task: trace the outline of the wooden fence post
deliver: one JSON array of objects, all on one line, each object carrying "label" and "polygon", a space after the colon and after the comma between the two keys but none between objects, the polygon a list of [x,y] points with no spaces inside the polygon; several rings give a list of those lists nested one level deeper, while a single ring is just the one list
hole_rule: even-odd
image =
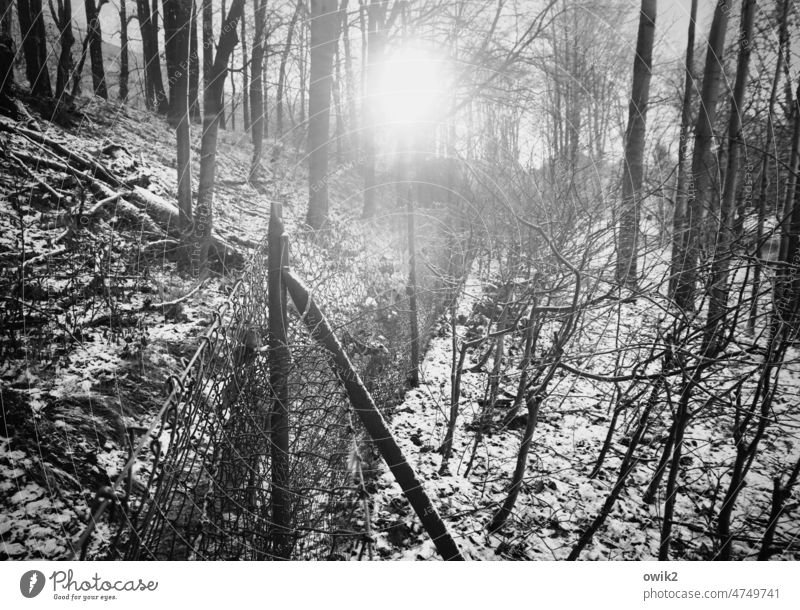
[{"label": "wooden fence post", "polygon": [[284,234],[281,204],[273,202],[271,206],[268,239],[268,313],[269,321],[268,338],[270,374],[269,379],[273,399],[270,418],[272,519],[274,531],[272,538],[274,556],[287,560],[290,556],[293,543],[290,528],[291,501],[289,487],[289,449],[288,376],[290,364],[290,354],[286,336],[287,322],[287,292],[282,280],[282,267],[287,263],[288,251],[288,240]]}]

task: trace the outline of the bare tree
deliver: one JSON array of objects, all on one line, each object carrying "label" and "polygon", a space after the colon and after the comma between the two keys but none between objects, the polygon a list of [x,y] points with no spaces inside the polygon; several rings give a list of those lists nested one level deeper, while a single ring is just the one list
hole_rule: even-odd
[{"label": "bare tree", "polygon": [[105,69],[103,61],[103,54],[102,29],[100,23],[99,14],[102,7],[109,0],[99,0],[96,4],[94,0],[84,0],[85,9],[87,21],[87,34],[91,64],[91,70],[94,94],[104,99],[108,100],[108,93],[105,75]]},{"label": "bare tree", "polygon": [[238,41],[237,26],[243,12],[244,0],[233,0],[229,11],[223,21],[212,68],[204,94],[203,129],[201,142],[200,171],[197,202],[193,214],[192,250],[191,254],[192,268],[196,270],[203,270],[207,262],[213,223],[213,203],[215,179],[217,140],[223,106],[223,89],[232,53]]},{"label": "bare tree", "polygon": [[253,0],[254,4],[255,32],[252,51],[251,66],[252,75],[249,92],[251,117],[253,154],[249,176],[253,181],[257,176],[261,161],[263,149],[265,115],[263,78],[266,19],[266,0]]},{"label": "bare tree", "polygon": [[46,37],[41,0],[17,0],[17,6],[20,30],[22,34],[22,46],[25,59],[26,73],[32,93],[37,96],[52,97],[51,82],[46,60],[47,54]]},{"label": "bare tree", "polygon": [[702,224],[713,197],[714,180],[718,172],[717,158],[713,150],[713,132],[718,109],[719,85],[723,75],[723,58],[726,30],[730,11],[729,0],[720,0],[715,9],[708,38],[706,57],[699,111],[695,129],[695,140],[690,175],[688,181],[686,215],[685,224],[687,228],[685,251],[678,261],[679,267],[672,272],[676,276],[675,299],[678,306],[686,310],[693,310],[695,306],[695,293],[698,276],[697,267],[700,257],[700,243],[702,236]]},{"label": "bare tree", "polygon": [[309,123],[308,146],[309,168],[309,201],[307,219],[308,225],[316,230],[321,229],[327,220],[329,206],[327,181],[331,94],[333,70],[333,60],[340,22],[336,0],[311,0],[310,37],[311,56],[309,94]]},{"label": "bare tree", "polygon": [[711,271],[710,295],[706,338],[709,342],[715,340],[717,333],[724,329],[727,314],[729,287],[728,277],[732,245],[735,237],[735,220],[737,187],[739,182],[739,172],[740,158],[744,144],[742,132],[742,116],[744,112],[744,97],[749,78],[749,69],[755,7],[755,0],[742,0],[738,45],[739,49],[736,77],[731,103],[728,127],[728,143],[727,166],[720,208],[719,221]]},{"label": "bare tree", "polygon": [[637,283],[637,265],[639,225],[642,190],[645,139],[646,117],[652,68],[652,56],[657,4],[656,0],[642,0],[633,75],[632,93],[630,100],[628,123],[625,136],[625,153],[623,171],[622,205],[620,213],[617,259],[617,282],[635,287]]},{"label": "bare tree", "polygon": [[128,27],[127,4],[126,0],[120,0],[119,5],[120,33],[120,62],[119,85],[119,97],[120,101],[126,101],[128,97],[129,63],[128,34]]},{"label": "bare tree", "polygon": [[285,93],[285,86],[287,75],[287,70],[289,55],[291,50],[294,33],[299,16],[303,6],[303,0],[297,0],[293,14],[289,23],[285,42],[281,57],[279,68],[276,96],[276,121],[277,137],[283,136],[283,128]]},{"label": "bare tree", "polygon": [[144,64],[145,90],[145,102],[148,107],[161,114],[167,112],[167,100],[164,88],[160,65],[158,39],[156,28],[154,21],[156,17],[155,13],[151,13],[150,6],[147,0],[136,0],[138,18],[142,43],[142,52]]},{"label": "bare tree", "polygon": [[188,101],[190,34],[192,0],[164,0],[164,29],[166,41],[168,71],[170,86],[170,120],[176,130],[177,150],[177,169],[179,225],[184,233],[190,225],[193,217],[192,204],[190,123]]},{"label": "bare tree", "polygon": [[692,174],[689,165],[690,158],[688,154],[692,113],[692,100],[695,86],[694,67],[695,36],[697,9],[697,0],[692,0],[687,37],[687,47],[685,61],[685,74],[683,96],[681,108],[681,122],[680,127],[677,176],[675,199],[675,205],[673,213],[673,225],[671,267],[668,290],[670,298],[674,298],[680,269],[686,254],[686,240],[688,236],[686,223],[687,217],[687,192]]}]

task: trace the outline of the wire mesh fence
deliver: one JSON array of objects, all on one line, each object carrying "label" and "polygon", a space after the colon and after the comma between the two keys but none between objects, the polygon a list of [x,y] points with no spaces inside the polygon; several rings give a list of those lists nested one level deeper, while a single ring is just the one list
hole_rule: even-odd
[{"label": "wire mesh fence", "polygon": [[[171,392],[151,430],[132,430],[131,459],[105,504],[122,509],[104,551],[109,558],[140,559],[341,559],[371,554],[369,480],[377,457],[353,411],[340,379],[330,364],[330,354],[315,343],[295,306],[288,306],[286,336],[291,358],[287,374],[289,423],[288,476],[284,481],[288,523],[275,523],[272,412],[275,399],[270,381],[267,244],[265,240],[213,323],[181,379],[171,378]],[[384,219],[381,231],[371,231],[358,224],[334,224],[321,234],[292,234],[290,262],[322,308],[379,410],[387,417],[403,395],[415,363],[411,362],[411,316],[416,315],[423,344],[435,329],[437,319],[454,295],[470,261],[465,233],[453,229],[445,205],[415,212],[417,281],[409,285],[410,250],[405,226],[407,213]],[[417,297],[417,311],[411,312],[412,293]]]}]

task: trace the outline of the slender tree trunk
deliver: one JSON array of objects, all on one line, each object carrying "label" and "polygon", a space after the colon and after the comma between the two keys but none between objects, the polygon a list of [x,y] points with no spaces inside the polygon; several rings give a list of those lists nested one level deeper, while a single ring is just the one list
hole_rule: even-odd
[{"label": "slender tree trunk", "polygon": [[128,28],[127,7],[126,0],[119,0],[119,7],[120,29],[120,42],[121,46],[120,53],[119,95],[120,101],[124,102],[128,99],[129,63],[128,38]]},{"label": "slender tree trunk", "polygon": [[751,302],[748,320],[748,330],[753,334],[758,313],[759,301],[759,294],[761,290],[761,272],[763,263],[762,254],[767,194],[769,183],[768,173],[770,169],[770,158],[772,154],[775,104],[778,92],[788,41],[788,12],[791,4],[790,0],[783,0],[779,21],[779,49],[770,94],[767,116],[766,141],[764,147],[759,182],[755,204],[757,212],[757,223],[755,239],[754,264],[752,285]]},{"label": "slender tree trunk", "polygon": [[241,34],[240,38],[241,42],[242,74],[242,95],[243,117],[243,130],[246,132],[250,130],[251,123],[251,119],[249,99],[249,95],[250,87],[249,82],[248,65],[249,61],[247,47],[245,27],[246,15],[246,6],[245,4],[243,17],[241,21]]},{"label": "slender tree trunk", "polygon": [[229,12],[224,19],[208,85],[205,90],[204,101],[203,131],[201,145],[200,171],[197,204],[194,211],[194,224],[192,254],[192,269],[203,271],[206,266],[213,222],[213,203],[215,179],[217,141],[221,115],[223,110],[223,89],[232,53],[238,41],[237,34],[237,25],[242,16],[244,0],[233,0]]},{"label": "slender tree trunk", "polygon": [[212,0],[202,0],[202,28],[203,50],[202,54],[203,72],[203,89],[207,88],[210,83],[211,73],[213,65],[213,46],[214,42],[213,25],[213,7]]},{"label": "slender tree trunk", "polygon": [[742,132],[742,119],[745,90],[749,79],[749,67],[755,8],[755,0],[743,0],[742,4],[738,45],[739,49],[736,77],[730,111],[728,130],[728,148],[726,176],[720,207],[720,221],[713,255],[708,320],[706,330],[706,341],[711,343],[724,328],[726,319],[729,289],[728,283],[729,267],[735,233],[735,216],[740,157],[744,143]]},{"label": "slender tree trunk", "polygon": [[277,137],[280,138],[283,134],[283,118],[286,76],[289,55],[291,50],[292,41],[297,21],[298,20],[303,0],[297,0],[294,11],[289,24],[286,41],[282,52],[280,61],[276,97],[276,123]]},{"label": "slender tree trunk", "polygon": [[502,506],[494,516],[488,527],[489,532],[495,532],[501,529],[512,512],[523,482],[528,460],[529,451],[538,418],[539,409],[544,395],[540,394],[529,393],[526,399],[528,418],[518,454],[516,464],[508,494]]},{"label": "slender tree trunk", "polygon": [[13,0],[0,0],[0,110],[11,116],[16,116],[14,64],[15,46],[12,34],[12,4]]},{"label": "slender tree trunk", "polygon": [[310,42],[311,56],[309,94],[309,121],[308,144],[309,168],[309,203],[306,223],[314,230],[320,230],[327,221],[329,207],[327,177],[330,122],[333,59],[340,21],[336,0],[311,0]]},{"label": "slender tree trunk", "polygon": [[[226,113],[225,108],[225,85],[224,81],[227,79],[228,71],[226,68],[222,84],[220,85],[221,93],[220,101],[217,113],[219,117],[219,128],[223,129],[227,129]],[[227,14],[226,4],[226,0],[222,0],[222,7],[221,12],[222,20],[220,26],[220,40],[224,32],[225,24],[225,18]],[[210,71],[209,82],[214,79],[213,72],[214,70],[212,61],[212,66]],[[204,105],[205,103],[205,94],[204,96]],[[204,109],[204,117],[205,115],[205,107]]]},{"label": "slender tree trunk", "polygon": [[671,265],[668,293],[670,298],[674,298],[677,286],[677,278],[686,255],[687,239],[687,212],[688,188],[694,189],[694,182],[689,165],[689,140],[692,109],[692,101],[694,90],[694,58],[697,0],[692,0],[686,50],[684,88],[681,115],[680,135],[678,157],[678,171],[673,222]]},{"label": "slender tree trunk", "polygon": [[253,154],[249,176],[251,180],[256,180],[262,158],[265,118],[263,81],[266,14],[266,0],[254,0],[255,35],[253,45],[251,63],[251,70],[252,76],[249,90],[252,125],[251,133],[253,146]]},{"label": "slender tree trunk", "polygon": [[192,0],[164,0],[163,6],[166,47],[169,51],[167,60],[171,97],[170,117],[176,130],[177,148],[177,169],[179,224],[182,232],[186,232],[192,220],[191,160],[190,123],[188,101],[190,34]]},{"label": "slender tree trunk", "polygon": [[675,302],[683,310],[694,310],[696,286],[698,275],[697,267],[700,262],[700,246],[704,216],[712,202],[714,181],[717,171],[717,161],[712,149],[714,124],[716,119],[719,93],[719,84],[723,75],[723,63],[719,60],[723,56],[728,18],[731,11],[730,0],[720,0],[716,6],[709,34],[699,111],[695,131],[695,140],[687,199],[685,224],[687,228],[685,252],[680,261],[680,267],[676,274]]},{"label": "slender tree trunk", "polygon": [[50,77],[46,59],[47,51],[46,38],[41,0],[17,0],[18,17],[22,39],[22,44],[26,68],[26,74],[32,94],[48,98],[52,96]]},{"label": "slender tree trunk", "polygon": [[103,60],[102,39],[102,31],[99,18],[99,12],[107,0],[99,0],[99,4],[95,4],[95,0],[85,0],[85,9],[87,21],[87,36],[89,36],[89,51],[94,94],[106,100],[108,99],[108,94]]},{"label": "slender tree trunk", "polygon": [[358,149],[357,124],[358,126],[354,78],[348,15],[348,8],[349,0],[342,0],[340,9],[342,21],[341,26],[341,34],[343,45],[343,55],[345,87],[344,91],[345,95],[345,103],[347,107],[348,128],[352,135],[350,145],[351,154],[353,157]]},{"label": "slender tree trunk", "polygon": [[791,497],[792,490],[800,476],[800,460],[798,460],[793,468],[785,485],[781,481],[780,477],[773,478],[773,485],[772,504],[767,526],[762,539],[762,545],[758,555],[758,561],[768,560],[773,552],[772,547],[774,536],[786,503]]},{"label": "slender tree trunk", "polygon": [[71,96],[73,99],[79,96],[81,92],[81,83],[83,70],[88,53],[89,43],[89,37],[88,32],[82,44],[82,45],[78,63],[76,66],[72,76],[72,89]]},{"label": "slender tree trunk", "polygon": [[194,122],[200,122],[202,117],[199,99],[200,63],[200,54],[197,29],[198,28],[197,17],[197,1],[193,0],[191,10],[190,37],[189,66],[189,80],[188,87],[190,119]]},{"label": "slender tree trunk", "polygon": [[72,27],[72,13],[71,0],[58,0],[56,11],[50,2],[50,8],[55,22],[59,30],[60,54],[57,69],[55,96],[59,104],[69,102],[69,88],[70,80],[74,67],[74,63],[72,55],[72,50],[75,40]]},{"label": "slender tree trunk", "polygon": [[628,123],[625,138],[625,152],[622,197],[617,258],[617,280],[620,284],[635,287],[637,283],[638,238],[642,190],[645,141],[646,117],[652,68],[652,56],[657,5],[657,0],[642,0],[633,75],[632,95],[630,99]]},{"label": "slender tree trunk", "polygon": [[154,23],[154,15],[151,11],[148,0],[137,0],[137,12],[142,42],[142,49],[144,64],[146,99],[147,106],[160,114],[164,114],[167,109],[167,101],[162,78],[158,48],[158,41]]},{"label": "slender tree trunk", "polygon": [[775,296],[776,306],[784,322],[797,325],[797,312],[800,301],[800,203],[797,196],[797,175],[800,170],[800,84],[798,84],[794,106],[794,120],[790,172],[783,204],[780,255],[781,266],[776,279]]},{"label": "slender tree trunk", "polygon": [[376,141],[379,118],[376,106],[376,85],[378,73],[385,51],[385,41],[386,0],[370,0],[368,10],[368,37],[367,60],[364,101],[362,109],[365,125],[362,131],[362,148],[364,160],[363,170],[364,178],[364,205],[363,214],[364,218],[372,218],[376,212]]}]

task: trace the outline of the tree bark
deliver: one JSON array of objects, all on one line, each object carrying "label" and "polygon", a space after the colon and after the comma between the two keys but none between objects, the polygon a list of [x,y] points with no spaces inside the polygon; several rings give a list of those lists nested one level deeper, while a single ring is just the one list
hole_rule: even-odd
[{"label": "tree bark", "polygon": [[368,10],[367,60],[364,99],[362,114],[365,123],[362,133],[362,150],[364,158],[363,170],[364,180],[364,199],[363,218],[372,218],[376,212],[376,138],[379,119],[376,107],[376,91],[377,73],[384,56],[386,39],[384,30],[386,17],[386,0],[370,0]]},{"label": "tree bark", "polygon": [[74,67],[74,63],[72,55],[72,50],[75,40],[72,28],[72,13],[71,0],[57,0],[57,11],[53,8],[52,1],[50,6],[53,17],[59,32],[60,54],[57,69],[55,96],[58,103],[62,104],[69,101],[69,88],[70,80]]},{"label": "tree bark", "polygon": [[191,10],[190,37],[189,66],[189,80],[188,87],[190,119],[194,122],[200,122],[202,117],[199,99],[200,61],[200,54],[197,30],[198,26],[197,21],[197,5],[196,0],[193,0]]},{"label": "tree bark", "polygon": [[85,8],[87,23],[87,35],[89,39],[89,51],[94,94],[106,100],[108,99],[108,94],[103,60],[102,39],[102,31],[99,18],[100,9],[108,0],[99,0],[99,4],[95,4],[95,0],[85,0]]},{"label": "tree bark", "polygon": [[164,114],[167,110],[167,100],[164,88],[160,65],[158,41],[154,20],[158,14],[151,12],[148,0],[137,0],[137,12],[142,42],[142,49],[144,64],[146,99],[147,106],[160,114]]},{"label": "tree bark", "polygon": [[698,277],[697,268],[700,261],[700,244],[702,236],[702,227],[706,212],[712,203],[714,180],[718,167],[712,147],[719,94],[719,84],[723,75],[723,64],[720,59],[723,55],[728,18],[731,11],[730,0],[720,0],[716,6],[708,38],[704,75],[699,110],[695,130],[695,140],[687,199],[685,226],[687,227],[685,252],[680,261],[680,266],[676,274],[675,302],[681,309],[694,311],[696,286]]},{"label": "tree bark", "polygon": [[251,181],[257,178],[263,151],[264,127],[265,122],[263,74],[266,16],[266,0],[254,0],[255,34],[253,44],[251,63],[250,102],[253,154],[249,176]]},{"label": "tree bark", "polygon": [[770,167],[771,149],[773,144],[775,107],[788,41],[788,17],[790,5],[790,0],[783,0],[779,21],[779,49],[770,94],[767,116],[766,138],[756,199],[754,203],[757,211],[757,219],[756,234],[754,240],[754,263],[750,309],[748,319],[748,330],[753,334],[758,313],[759,301],[759,294],[761,290],[762,248],[766,210],[767,191],[769,184],[768,174]]},{"label": "tree bark", "polygon": [[177,150],[177,166],[178,206],[180,211],[179,224],[182,233],[190,226],[193,217],[192,208],[190,122],[188,102],[190,32],[192,0],[164,0],[163,4],[166,47],[168,49],[167,62],[170,87],[170,119],[176,130]]},{"label": "tree bark", "polygon": [[241,68],[242,80],[242,95],[243,117],[243,131],[250,131],[251,120],[249,100],[249,84],[247,42],[245,29],[246,13],[246,4],[243,8],[243,16],[241,20],[241,34],[240,38],[241,44],[241,54],[242,64]]},{"label": "tree bark", "polygon": [[309,202],[306,222],[314,230],[320,230],[327,221],[329,205],[327,178],[333,60],[340,21],[336,0],[311,0],[310,44],[309,122],[308,145],[309,169]]},{"label": "tree bark", "polygon": [[15,48],[12,32],[12,0],[0,0],[0,109],[11,117],[16,115],[14,66]]},{"label": "tree bark", "polygon": [[283,134],[283,119],[286,73],[288,60],[295,28],[298,20],[303,0],[297,0],[295,8],[288,27],[286,42],[283,49],[280,62],[276,96],[276,121],[277,137],[280,138]]},{"label": "tree bark", "polygon": [[686,212],[688,196],[687,188],[694,188],[694,183],[689,165],[688,149],[692,108],[692,100],[694,92],[694,60],[697,0],[692,0],[686,50],[684,88],[681,113],[681,120],[678,159],[678,171],[673,218],[672,251],[671,256],[671,269],[668,290],[669,297],[674,299],[677,286],[677,279],[686,254],[687,232],[686,220],[688,216]]},{"label": "tree bark", "polygon": [[197,203],[194,212],[194,223],[191,258],[193,270],[202,271],[206,267],[213,223],[213,202],[215,178],[217,141],[221,115],[223,111],[223,87],[226,79],[231,55],[238,41],[237,26],[243,12],[244,0],[233,0],[229,11],[223,22],[208,85],[205,90],[204,99],[203,132],[201,142],[200,172]]},{"label": "tree bark", "polygon": [[25,58],[26,74],[33,95],[48,98],[52,96],[51,82],[46,60],[47,55],[46,38],[41,0],[17,0],[18,17],[21,32],[26,33],[22,38],[23,53]]},{"label": "tree bark", "polygon": [[642,0],[633,75],[632,95],[630,99],[628,123],[625,136],[625,150],[622,197],[617,258],[617,281],[622,285],[633,287],[637,286],[637,271],[638,239],[643,180],[646,121],[646,117],[652,68],[652,57],[657,5],[657,0]]},{"label": "tree bark", "polygon": [[119,0],[119,7],[120,29],[120,42],[121,46],[120,53],[119,95],[119,100],[123,102],[127,100],[129,93],[128,89],[129,71],[128,31],[127,5],[125,0]]},{"label": "tree bark", "polygon": [[736,77],[731,103],[728,130],[728,148],[726,176],[720,206],[720,219],[712,261],[709,309],[706,330],[706,342],[714,341],[717,336],[724,328],[727,315],[729,265],[735,234],[735,225],[736,199],[739,174],[740,156],[744,144],[742,132],[742,119],[745,90],[749,79],[749,67],[755,8],[755,0],[742,0],[739,36],[739,50]]}]

